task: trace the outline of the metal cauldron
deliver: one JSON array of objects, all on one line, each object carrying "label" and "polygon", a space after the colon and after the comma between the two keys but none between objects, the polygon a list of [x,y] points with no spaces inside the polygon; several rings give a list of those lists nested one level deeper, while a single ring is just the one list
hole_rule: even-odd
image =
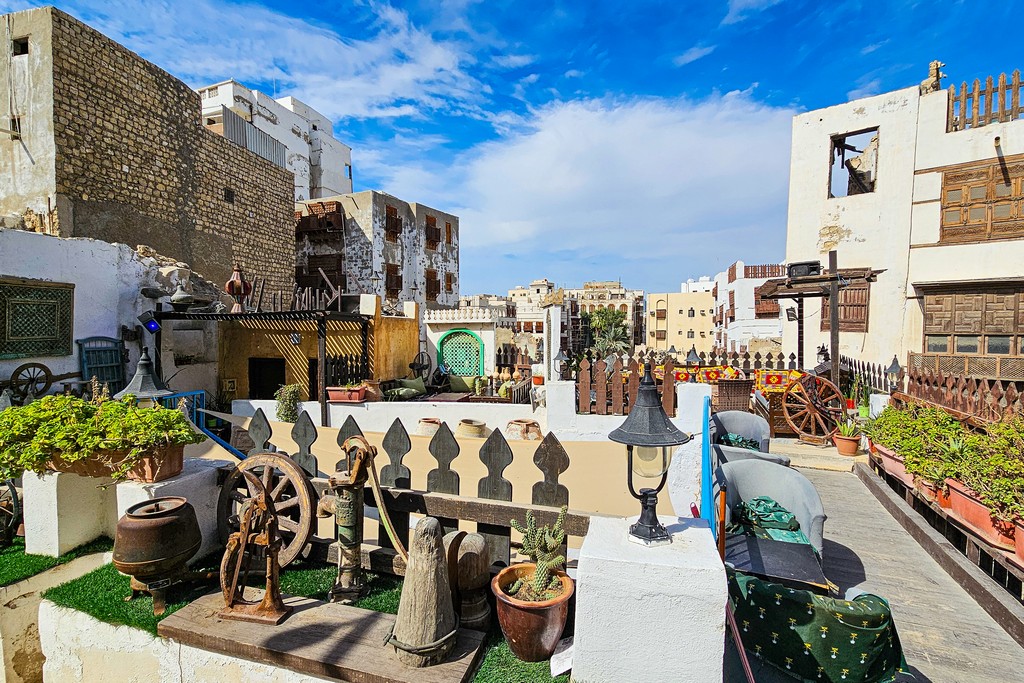
[{"label": "metal cauldron", "polygon": [[130,576],[141,584],[154,584],[166,579],[173,579],[184,572],[187,561],[193,557],[200,548],[202,537],[195,511],[191,504],[183,497],[161,497],[131,506],[117,523],[113,553],[113,564],[118,571]]}]

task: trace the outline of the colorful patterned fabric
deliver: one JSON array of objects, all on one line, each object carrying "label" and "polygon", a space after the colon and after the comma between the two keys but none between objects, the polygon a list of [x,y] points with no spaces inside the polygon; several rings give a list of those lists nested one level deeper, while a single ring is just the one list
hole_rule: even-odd
[{"label": "colorful patterned fabric", "polygon": [[791,589],[727,569],[730,597],[744,647],[751,653],[806,683],[831,682],[892,683],[899,672],[909,672],[888,603],[879,596],[863,594],[850,601],[828,598],[805,591]]},{"label": "colorful patterned fabric", "polygon": [[804,373],[797,370],[768,370],[763,369],[755,371],[755,389],[764,392],[780,392],[784,391],[790,382],[801,377]]}]

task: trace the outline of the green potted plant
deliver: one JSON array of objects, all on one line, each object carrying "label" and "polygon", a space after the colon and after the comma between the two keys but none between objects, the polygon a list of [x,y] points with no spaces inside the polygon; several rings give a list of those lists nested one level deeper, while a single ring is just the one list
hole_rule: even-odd
[{"label": "green potted plant", "polygon": [[501,570],[492,580],[491,587],[496,599],[499,623],[511,650],[519,659],[529,662],[542,661],[550,658],[563,632],[568,614],[568,602],[574,591],[574,583],[560,568],[564,566],[565,558],[560,551],[566,536],[563,529],[567,508],[563,506],[553,527],[543,526],[538,528],[532,512],[527,511],[525,527],[515,520],[511,520],[512,527],[523,535],[522,551],[530,557],[531,562],[516,564]]},{"label": "green potted plant", "polygon": [[276,415],[279,421],[284,422],[293,423],[297,422],[299,416],[302,393],[302,387],[298,384],[281,385],[274,393],[274,397],[276,401]]},{"label": "green potted plant", "polygon": [[860,402],[858,408],[860,418],[870,418],[870,402],[871,390],[869,386],[863,385],[860,391]]},{"label": "green potted plant", "polygon": [[366,386],[363,382],[352,382],[341,386],[327,387],[328,399],[334,401],[353,403],[361,402],[365,400]]},{"label": "green potted plant", "polygon": [[839,454],[846,456],[853,456],[857,455],[860,444],[860,429],[858,425],[850,419],[844,422],[839,424],[837,431],[833,436],[833,440]]},{"label": "green potted plant", "polygon": [[111,477],[116,481],[129,479],[146,482],[155,482],[175,476],[182,471],[184,445],[204,441],[206,436],[196,429],[181,410],[159,406],[140,408],[131,394],[117,400],[109,399],[106,392],[97,392],[91,401],[68,395],[49,395],[25,406],[10,408],[0,413],[0,480],[17,477],[27,470],[41,474],[47,471],[68,472],[85,476]]}]

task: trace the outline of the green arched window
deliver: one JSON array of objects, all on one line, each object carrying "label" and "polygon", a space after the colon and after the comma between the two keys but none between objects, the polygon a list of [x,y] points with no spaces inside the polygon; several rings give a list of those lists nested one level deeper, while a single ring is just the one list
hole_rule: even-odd
[{"label": "green arched window", "polygon": [[438,364],[444,364],[452,375],[461,376],[481,376],[484,372],[484,345],[479,336],[467,330],[460,329],[449,331],[442,336],[438,345]]}]

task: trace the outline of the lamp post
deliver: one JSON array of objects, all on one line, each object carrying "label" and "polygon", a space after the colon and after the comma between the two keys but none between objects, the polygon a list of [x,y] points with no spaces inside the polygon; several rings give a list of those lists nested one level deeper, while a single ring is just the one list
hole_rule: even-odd
[{"label": "lamp post", "polygon": [[379,272],[374,272],[370,278],[372,289],[372,293],[377,294],[379,286],[381,282],[381,278]]},{"label": "lamp post", "polygon": [[135,374],[123,390],[114,394],[113,399],[119,399],[129,394],[136,396],[139,407],[152,407],[159,398],[173,394],[154,373],[154,367],[147,347],[143,347],[137,366]]},{"label": "lamp post", "polygon": [[[696,375],[699,370],[701,360],[695,349],[695,344],[692,346],[685,359],[688,370],[689,378],[689,382],[696,383],[697,381]],[[691,365],[695,368],[692,370],[689,369]]]},{"label": "lamp post", "polygon": [[885,370],[885,372],[890,384],[890,392],[894,392],[898,387],[900,376],[902,369],[895,354],[891,363]]},{"label": "lamp post", "polygon": [[552,359],[556,366],[560,380],[565,380],[565,373],[566,365],[570,359],[561,348],[558,354]]},{"label": "lamp post", "polygon": [[831,360],[829,351],[824,344],[821,344],[818,349],[816,354],[816,358],[819,365],[823,363],[827,363]]},{"label": "lamp post", "polygon": [[[630,527],[629,540],[645,546],[656,546],[671,543],[671,536],[658,519],[656,509],[658,493],[664,488],[674,448],[689,441],[691,436],[683,433],[672,424],[662,407],[651,371],[651,366],[648,362],[644,368],[644,376],[640,383],[635,404],[623,424],[608,435],[611,440],[626,445],[628,486],[632,496],[641,502],[641,513],[637,522]],[[657,488],[642,488],[638,494],[633,485],[633,473],[641,477],[650,478],[661,477]]]}]

